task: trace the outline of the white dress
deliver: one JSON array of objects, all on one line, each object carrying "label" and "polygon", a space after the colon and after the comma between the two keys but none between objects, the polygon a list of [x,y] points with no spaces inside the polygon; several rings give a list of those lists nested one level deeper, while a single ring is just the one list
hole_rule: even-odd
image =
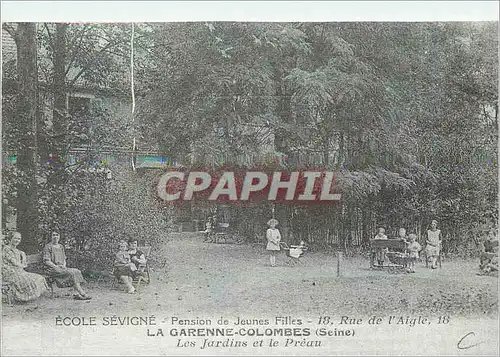
[{"label": "white dress", "polygon": [[427,257],[435,256],[439,256],[440,252],[440,231],[441,230],[437,229],[435,231],[429,230],[427,232],[427,236],[426,249],[425,249]]},{"label": "white dress", "polygon": [[279,251],[280,247],[279,243],[281,240],[281,235],[279,230],[275,228],[274,229],[270,228],[266,231],[267,245],[266,250],[275,251]]}]

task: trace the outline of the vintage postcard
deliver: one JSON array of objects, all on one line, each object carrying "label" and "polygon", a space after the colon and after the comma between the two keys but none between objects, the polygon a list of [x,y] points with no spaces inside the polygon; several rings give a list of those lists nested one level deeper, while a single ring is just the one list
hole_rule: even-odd
[{"label": "vintage postcard", "polygon": [[5,356],[143,355],[388,355],[493,356],[499,353],[498,284],[498,2],[105,2],[2,2],[2,255],[1,354]]}]

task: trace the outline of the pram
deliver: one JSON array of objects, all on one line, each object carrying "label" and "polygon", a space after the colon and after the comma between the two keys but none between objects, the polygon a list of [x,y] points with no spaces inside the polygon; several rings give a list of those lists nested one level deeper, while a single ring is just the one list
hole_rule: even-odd
[{"label": "pram", "polygon": [[288,265],[293,265],[302,264],[301,258],[304,255],[308,248],[304,245],[303,244],[299,245],[292,245],[288,246],[286,242],[280,242],[280,246],[282,247],[285,252],[286,256],[289,258],[287,262]]}]

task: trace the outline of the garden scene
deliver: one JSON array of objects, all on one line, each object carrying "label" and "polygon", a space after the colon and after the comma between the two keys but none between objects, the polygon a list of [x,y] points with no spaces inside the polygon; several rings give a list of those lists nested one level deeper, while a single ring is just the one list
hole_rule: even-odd
[{"label": "garden scene", "polygon": [[[73,23],[3,23],[2,144],[2,315],[4,323],[50,320],[60,312],[73,315],[141,313],[150,314],[249,314],[253,316],[299,312],[305,316],[347,313],[363,315],[399,313],[493,319],[498,316],[498,36],[496,23],[267,23],[199,22],[113,24]],[[158,179],[167,170],[226,172],[229,168],[291,172],[318,168],[335,173],[335,187],[342,199],[332,203],[275,202],[266,200],[243,202],[192,200],[167,203],[158,198]]]}]

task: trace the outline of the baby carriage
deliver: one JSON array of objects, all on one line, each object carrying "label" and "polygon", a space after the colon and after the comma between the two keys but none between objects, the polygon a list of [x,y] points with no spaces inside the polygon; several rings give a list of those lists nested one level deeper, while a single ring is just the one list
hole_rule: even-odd
[{"label": "baby carriage", "polygon": [[292,245],[288,246],[286,242],[280,242],[280,246],[282,247],[285,252],[286,256],[289,258],[287,262],[288,265],[294,265],[303,264],[302,260],[301,262],[301,257],[303,257],[308,248],[303,243],[302,241],[300,245]]}]

